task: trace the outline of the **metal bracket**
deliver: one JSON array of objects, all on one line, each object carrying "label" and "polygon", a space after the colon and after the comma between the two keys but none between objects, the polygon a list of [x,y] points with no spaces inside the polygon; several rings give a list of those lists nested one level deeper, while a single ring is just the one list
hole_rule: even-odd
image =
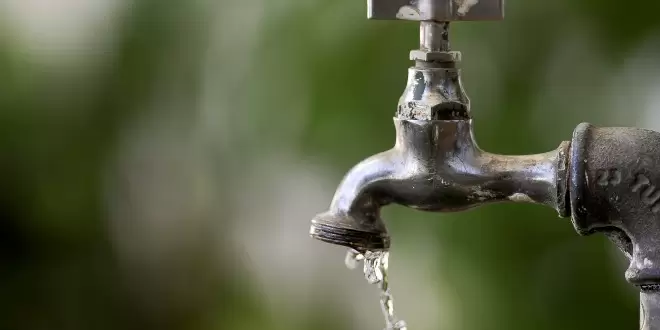
[{"label": "metal bracket", "polygon": [[368,4],[368,19],[392,20],[397,19],[415,21],[469,21],[492,20],[502,20],[504,17],[504,0],[367,0]]}]

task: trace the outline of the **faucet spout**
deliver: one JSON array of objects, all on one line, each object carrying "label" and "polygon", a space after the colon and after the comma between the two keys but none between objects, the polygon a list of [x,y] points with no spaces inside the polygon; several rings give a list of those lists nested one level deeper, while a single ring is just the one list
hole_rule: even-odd
[{"label": "faucet spout", "polygon": [[369,157],[357,165],[345,176],[335,194],[328,211],[318,215],[314,218],[310,231],[311,236],[326,242],[351,247],[359,251],[387,249],[390,241],[385,225],[380,217],[380,208],[389,203],[387,191],[389,191],[394,182],[403,180],[405,173],[402,165],[404,160],[399,151],[394,148],[388,151]]},{"label": "faucet spout", "polygon": [[566,215],[566,171],[568,142],[562,143],[558,149],[542,154],[523,156],[498,155],[482,151],[474,141],[471,120],[415,120],[394,118],[397,135],[395,146],[390,150],[371,157],[358,164],[347,174],[337,190],[328,211],[316,216],[312,222],[310,233],[313,237],[326,242],[350,247],[359,251],[388,249],[390,242],[386,227],[380,216],[380,209],[384,206],[393,203],[424,211],[437,212],[455,212],[493,202],[523,202],[541,204],[554,208],[562,215]]}]

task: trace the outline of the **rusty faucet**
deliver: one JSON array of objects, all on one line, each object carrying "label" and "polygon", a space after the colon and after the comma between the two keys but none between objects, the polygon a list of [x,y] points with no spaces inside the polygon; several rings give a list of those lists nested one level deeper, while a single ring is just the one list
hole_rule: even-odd
[{"label": "rusty faucet", "polygon": [[394,203],[421,210],[436,212],[455,212],[493,202],[520,202],[541,204],[554,208],[561,217],[571,217],[577,233],[584,235],[600,232],[606,234],[631,261],[625,278],[640,290],[641,308],[641,330],[660,329],[660,169],[660,133],[636,128],[600,128],[584,123],[577,127],[571,140],[560,143],[558,149],[537,155],[509,156],[492,154],[479,149],[473,135],[470,102],[461,84],[460,71],[457,67],[462,55],[449,49],[449,21],[500,20],[504,17],[503,0],[368,0],[368,17],[374,19],[400,19],[420,22],[420,47],[409,54],[415,65],[409,69],[407,85],[399,101],[395,117],[396,141],[392,149],[368,158],[357,165],[346,175],[336,192],[328,211],[317,215],[312,221],[310,236],[322,241],[352,248],[358,251],[390,249],[390,239],[379,212],[382,207]]}]

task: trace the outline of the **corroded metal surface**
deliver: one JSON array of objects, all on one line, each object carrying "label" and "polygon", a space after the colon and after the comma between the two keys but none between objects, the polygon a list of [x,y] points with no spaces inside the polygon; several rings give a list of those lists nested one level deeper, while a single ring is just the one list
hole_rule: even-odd
[{"label": "corroded metal surface", "polygon": [[587,124],[581,124],[575,131],[572,143],[570,167],[570,205],[574,226],[579,233],[587,235],[596,232],[606,231],[613,240],[631,261],[625,275],[628,281],[644,290],[657,291],[660,278],[660,133],[648,130],[633,128],[600,128]]},{"label": "corroded metal surface", "polygon": [[422,68],[414,67],[409,69],[407,85],[399,101],[397,108],[397,118],[417,120],[453,120],[470,119],[470,101],[463,88],[460,78],[460,70],[455,68],[440,68],[434,67]]}]

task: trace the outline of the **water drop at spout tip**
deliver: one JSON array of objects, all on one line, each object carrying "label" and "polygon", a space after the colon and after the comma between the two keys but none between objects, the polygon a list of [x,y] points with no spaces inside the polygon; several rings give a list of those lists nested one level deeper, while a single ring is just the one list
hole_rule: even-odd
[{"label": "water drop at spout tip", "polygon": [[347,253],[345,259],[345,264],[347,268],[351,270],[355,269],[359,266],[359,262],[363,260],[364,260],[364,256],[359,252],[353,249],[350,249]]},{"label": "water drop at spout tip", "polygon": [[387,271],[387,263],[388,253],[380,251],[368,251],[365,253],[364,270],[365,277],[370,284],[376,284],[381,283],[385,280],[385,276]]}]

